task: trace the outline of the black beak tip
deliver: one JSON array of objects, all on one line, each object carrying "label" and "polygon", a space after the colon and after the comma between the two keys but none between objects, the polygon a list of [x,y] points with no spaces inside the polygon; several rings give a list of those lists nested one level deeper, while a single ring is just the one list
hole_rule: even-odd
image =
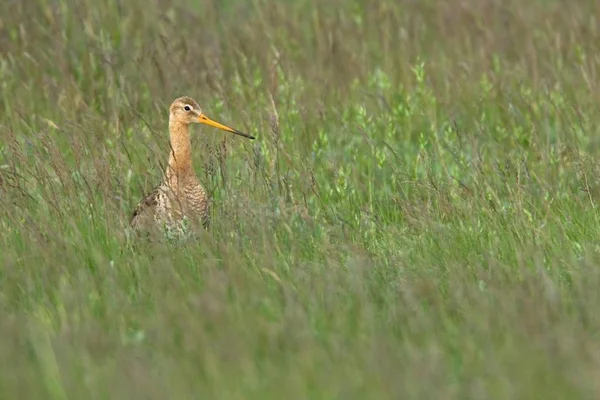
[{"label": "black beak tip", "polygon": [[251,135],[240,131],[236,131],[235,133],[237,133],[237,134],[245,137],[249,139],[254,140],[255,138],[255,137]]}]

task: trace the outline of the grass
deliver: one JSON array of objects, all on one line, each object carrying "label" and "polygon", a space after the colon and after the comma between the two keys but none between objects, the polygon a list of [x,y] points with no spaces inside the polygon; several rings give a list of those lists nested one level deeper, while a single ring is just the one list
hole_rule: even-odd
[{"label": "grass", "polygon": [[[0,3],[0,349],[2,398],[155,398],[282,399],[444,398],[449,399],[596,398],[600,365],[599,181],[600,3],[593,0],[573,0],[568,9],[558,1],[328,1],[153,1],[31,0]],[[158,182],[167,156],[167,105],[180,94],[195,97],[211,117],[257,136],[253,142],[207,128],[194,129],[194,165],[214,200],[212,228],[198,241],[176,245],[139,243],[125,236],[130,213],[138,200]]]}]

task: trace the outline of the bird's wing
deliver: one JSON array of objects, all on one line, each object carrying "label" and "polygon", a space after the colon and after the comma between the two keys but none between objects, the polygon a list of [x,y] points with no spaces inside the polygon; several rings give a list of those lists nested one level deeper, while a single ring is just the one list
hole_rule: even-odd
[{"label": "bird's wing", "polygon": [[134,209],[131,216],[130,221],[130,225],[133,229],[140,227],[141,221],[147,217],[152,215],[155,211],[156,207],[158,203],[158,198],[160,194],[161,190],[161,185],[157,185],[153,190],[140,201]]}]

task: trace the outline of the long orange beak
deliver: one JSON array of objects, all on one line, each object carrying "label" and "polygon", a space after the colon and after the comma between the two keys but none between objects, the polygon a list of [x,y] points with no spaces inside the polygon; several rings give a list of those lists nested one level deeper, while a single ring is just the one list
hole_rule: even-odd
[{"label": "long orange beak", "polygon": [[199,118],[199,122],[204,124],[218,128],[250,139],[255,139],[255,137],[227,126],[213,120],[207,117],[203,114],[200,114]]}]

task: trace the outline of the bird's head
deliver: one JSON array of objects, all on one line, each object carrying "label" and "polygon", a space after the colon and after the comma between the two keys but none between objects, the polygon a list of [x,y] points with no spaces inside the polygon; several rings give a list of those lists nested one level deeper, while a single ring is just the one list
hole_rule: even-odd
[{"label": "bird's head", "polygon": [[251,139],[255,139],[255,137],[215,121],[205,115],[196,101],[186,96],[175,99],[170,107],[170,122],[177,122],[189,125],[193,123],[202,123],[214,127]]}]

